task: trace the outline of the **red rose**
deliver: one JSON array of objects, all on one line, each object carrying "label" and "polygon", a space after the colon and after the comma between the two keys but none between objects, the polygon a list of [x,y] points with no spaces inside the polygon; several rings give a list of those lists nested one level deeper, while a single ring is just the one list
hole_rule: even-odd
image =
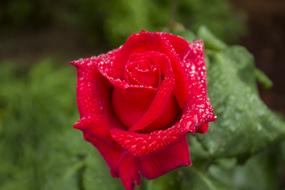
[{"label": "red rose", "polygon": [[82,59],[72,62],[77,68],[78,73],[77,88],[77,101],[80,114],[80,121],[73,126],[83,131],[85,139],[94,145],[99,151],[107,162],[113,176],[121,178],[126,190],[133,190],[135,184],[139,184],[141,175],[150,179],[155,178],[179,166],[186,166],[191,164],[186,136],[187,133],[206,132],[208,128],[208,122],[216,120],[207,95],[207,89],[206,72],[202,41],[196,41],[189,43],[185,40],[172,34],[159,32],[141,32],[131,36],[123,46],[110,52],[94,57]]}]

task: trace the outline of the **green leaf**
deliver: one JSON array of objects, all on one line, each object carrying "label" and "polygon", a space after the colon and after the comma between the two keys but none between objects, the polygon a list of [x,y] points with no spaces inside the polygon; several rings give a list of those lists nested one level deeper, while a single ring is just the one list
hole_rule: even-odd
[{"label": "green leaf", "polygon": [[256,68],[255,70],[255,74],[257,81],[261,83],[265,89],[268,89],[272,87],[273,85],[272,81],[267,77],[265,73],[260,70]]},{"label": "green leaf", "polygon": [[197,39],[197,36],[193,33],[192,32],[185,29],[182,29],[174,31],[175,34],[181,36],[186,39],[187,39],[187,41],[191,42],[196,39]]},{"label": "green leaf", "polygon": [[203,39],[205,42],[205,47],[209,50],[214,50],[219,51],[227,47],[226,44],[213,35],[206,27],[203,26],[199,28],[197,33],[199,38]]},{"label": "green leaf", "polygon": [[285,124],[271,111],[267,107],[260,99],[256,90],[255,73],[252,56],[243,48],[238,46],[234,46],[226,49],[221,52],[209,55],[208,72],[208,78],[209,94],[218,118],[211,126],[207,135],[199,135],[199,139],[205,149],[214,157],[229,157],[237,156],[242,157],[246,155],[255,153],[269,144],[280,139],[284,138],[285,132]]},{"label": "green leaf", "polygon": [[202,27],[199,31],[198,35],[205,41],[207,58],[208,90],[210,98],[217,116],[217,120],[211,124],[208,134],[202,135],[196,135],[199,143],[192,140],[196,146],[192,152],[194,159],[232,157],[246,158],[276,141],[280,140],[285,137],[285,124],[281,119],[270,110],[266,106],[259,97],[256,85],[256,69],[253,57],[245,48],[238,46],[227,46],[208,31],[206,28]]}]

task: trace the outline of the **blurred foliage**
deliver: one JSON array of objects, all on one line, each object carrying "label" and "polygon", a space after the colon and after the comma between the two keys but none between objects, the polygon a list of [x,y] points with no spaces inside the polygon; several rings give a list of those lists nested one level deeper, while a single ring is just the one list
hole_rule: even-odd
[{"label": "blurred foliage", "polygon": [[[79,132],[70,127],[78,118],[75,100],[75,69],[67,65],[59,65],[56,60],[44,59],[41,62],[28,69],[9,62],[2,62],[0,68],[0,190],[38,190],[42,189],[57,190],[91,190],[95,188],[99,190],[122,189],[120,182],[110,176],[109,172],[101,157],[94,148],[83,140]],[[217,115],[219,119],[211,125],[209,132],[205,135],[190,136],[189,140],[193,162],[193,166],[179,169],[157,179],[143,182],[143,190],[166,190],[170,189],[185,190],[191,189],[200,190],[240,189],[267,190],[280,188],[282,179],[285,174],[285,146],[284,142],[285,130],[285,125],[281,118],[269,110],[260,99],[256,87],[256,71],[253,58],[245,48],[238,46],[229,46],[217,38],[206,28],[202,27],[198,30],[197,35],[188,31],[182,31],[178,32],[190,41],[197,38],[201,38],[205,40],[207,59],[209,93]],[[262,83],[267,80],[258,80]]]},{"label": "blurred foliage", "polygon": [[247,158],[252,154],[271,143],[285,137],[285,124],[280,118],[269,110],[259,97],[256,85],[256,70],[253,57],[244,47],[238,46],[222,46],[218,42],[216,47],[221,46],[212,50],[206,38],[211,35],[207,35],[205,28],[201,28],[198,33],[199,38],[205,39],[206,43],[208,63],[208,76],[209,94],[213,104],[218,120],[212,124],[208,137],[203,136],[199,138],[204,148],[208,151],[210,157],[222,157],[220,156]]},{"label": "blurred foliage", "polygon": [[132,33],[137,32],[143,29],[154,31],[162,30],[166,26],[173,24],[176,22],[181,23],[192,30],[196,31],[201,23],[205,24],[209,28],[217,35],[224,40],[231,41],[236,39],[245,32],[245,16],[232,9],[228,0],[171,0],[110,0],[106,1],[98,0],[61,0],[57,1],[37,0],[4,0],[0,2],[0,26],[14,28],[24,27],[35,28],[43,28],[52,26],[74,28],[85,33],[86,38],[90,41],[99,44],[107,43],[111,46],[117,46],[128,36]]},{"label": "blurred foliage", "polygon": [[[70,129],[72,125],[78,117],[75,102],[75,73],[66,65],[63,67],[56,66],[54,61],[47,58],[29,70],[21,70],[14,64],[8,62],[1,65],[0,74],[0,112],[0,190],[37,190],[41,189],[64,190],[81,190],[83,186],[90,190],[94,187],[101,186],[104,188],[103,184],[115,184],[119,185],[119,182],[112,179],[108,171],[101,158],[89,144],[83,141],[77,130]],[[106,186],[107,189],[112,186]]]}]

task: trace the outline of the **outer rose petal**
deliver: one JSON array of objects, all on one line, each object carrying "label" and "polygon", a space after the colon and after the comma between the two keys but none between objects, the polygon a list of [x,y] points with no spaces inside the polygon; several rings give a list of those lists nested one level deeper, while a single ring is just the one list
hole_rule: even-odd
[{"label": "outer rose petal", "polygon": [[110,128],[122,128],[113,115],[111,109],[109,98],[109,94],[110,86],[107,80],[99,73],[97,68],[95,64],[96,59],[92,58],[87,58],[76,61],[72,63],[77,67],[77,102],[80,114],[81,119],[73,126],[84,132],[84,138],[88,141],[92,143],[97,148],[104,158],[111,169],[112,173],[116,176],[118,176],[118,161],[122,152],[121,147],[113,141],[110,135]]},{"label": "outer rose petal", "polygon": [[120,172],[118,171],[119,161],[121,158],[122,153],[122,149],[116,144],[115,143],[109,144],[104,142],[104,140],[91,135],[92,134],[86,133],[84,133],[84,136],[85,140],[89,141],[92,145],[96,147],[103,157],[104,159],[107,163],[110,169],[111,173],[113,177],[118,177],[120,176]]},{"label": "outer rose petal", "polygon": [[136,185],[140,185],[140,176],[138,170],[138,160],[136,159],[132,156],[127,153],[124,153],[121,158],[120,162],[119,163],[119,173],[121,180],[125,187],[125,190],[133,190],[135,186]]},{"label": "outer rose petal", "polygon": [[[185,69],[192,84],[188,86],[188,90],[193,94],[188,97],[187,106],[187,112],[193,112],[197,113],[197,117],[198,123],[201,123],[199,126],[203,128],[200,131],[198,127],[198,132],[206,132],[209,126],[204,126],[201,124],[205,124],[211,121],[215,120],[216,117],[213,112],[213,109],[210,103],[207,92],[206,68],[204,56],[204,46],[203,41],[199,40],[195,41],[189,45],[189,49],[187,53],[184,57],[184,63]],[[207,117],[214,118],[203,123],[199,122],[204,119],[203,118]]]},{"label": "outer rose petal", "polygon": [[209,127],[209,123],[207,123],[203,125],[198,129],[198,132],[202,133],[206,133],[207,132]]},{"label": "outer rose petal", "polygon": [[199,113],[192,112],[183,114],[181,120],[171,127],[167,129],[163,130],[159,130],[146,134],[125,131],[115,128],[111,130],[111,134],[114,140],[120,144],[124,148],[128,150],[132,155],[137,156],[143,156],[159,151],[172,144],[176,142],[181,138],[188,132],[194,133],[198,130],[199,126],[211,121],[215,121],[215,116],[211,114],[205,114],[199,115]]},{"label": "outer rose petal", "polygon": [[[204,54],[204,46],[203,41],[199,40],[193,42],[189,44],[187,41],[177,36],[168,33],[164,33],[165,37],[169,40],[179,56],[182,64],[180,64],[183,68],[187,75],[186,79],[188,87],[186,91],[190,93],[187,96],[186,110],[195,112],[202,112],[205,114],[211,114],[214,118],[213,110],[208,98],[207,92],[206,69]],[[198,129],[198,131],[203,133],[208,131],[208,125],[201,126],[202,130]]]},{"label": "outer rose petal", "polygon": [[143,176],[147,178],[152,179],[160,176],[166,173],[171,170],[181,166],[187,166],[191,164],[190,156],[188,146],[187,139],[185,135],[184,137],[183,137],[176,143],[167,147],[167,148],[161,151],[145,156],[139,158],[140,162],[140,171]]}]

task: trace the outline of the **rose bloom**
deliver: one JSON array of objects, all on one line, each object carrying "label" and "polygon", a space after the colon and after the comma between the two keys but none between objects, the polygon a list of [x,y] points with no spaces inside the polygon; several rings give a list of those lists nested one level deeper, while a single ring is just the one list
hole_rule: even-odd
[{"label": "rose bloom", "polygon": [[129,36],[127,41],[119,48],[102,55],[77,60],[71,63],[77,67],[77,102],[80,115],[80,119],[74,126],[82,131],[85,139],[94,145],[102,155],[110,169],[113,177],[119,177],[127,190],[133,190],[135,185],[139,185],[141,176],[150,179],[156,178],[177,167],[191,165],[186,133],[206,132],[208,128],[208,123],[215,120],[215,116],[207,95],[206,71],[202,41],[198,40],[190,43],[182,38],[169,33],[159,32],[142,32]]}]

